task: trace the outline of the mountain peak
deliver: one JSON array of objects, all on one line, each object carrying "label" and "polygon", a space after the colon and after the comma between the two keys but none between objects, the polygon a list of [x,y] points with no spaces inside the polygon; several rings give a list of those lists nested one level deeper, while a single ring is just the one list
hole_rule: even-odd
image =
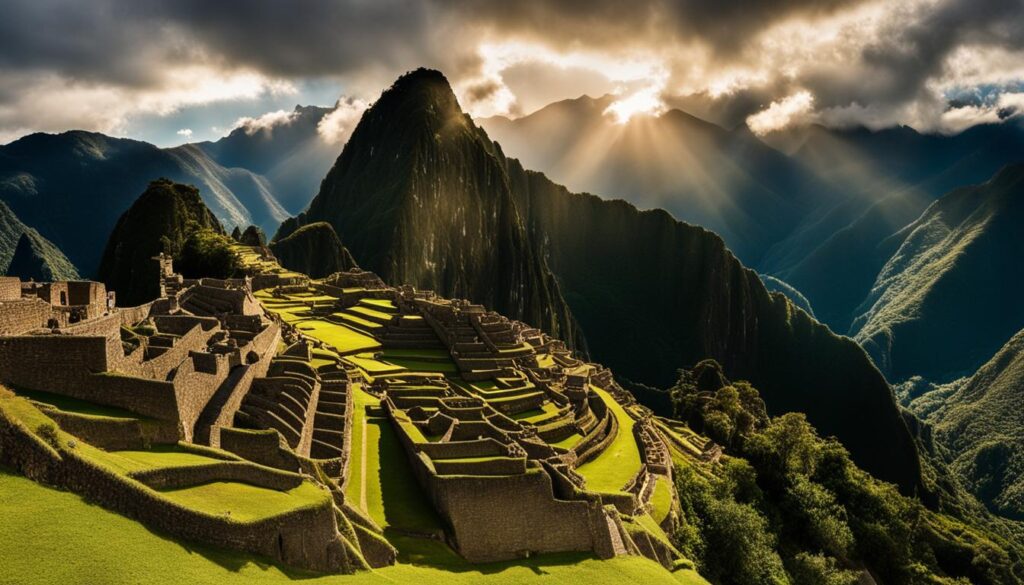
[{"label": "mountain peak", "polygon": [[73,265],[59,249],[33,229],[28,229],[22,233],[19,239],[10,265],[7,270],[7,276],[16,276],[23,280],[34,280],[40,282],[47,282],[79,279],[79,274]]}]

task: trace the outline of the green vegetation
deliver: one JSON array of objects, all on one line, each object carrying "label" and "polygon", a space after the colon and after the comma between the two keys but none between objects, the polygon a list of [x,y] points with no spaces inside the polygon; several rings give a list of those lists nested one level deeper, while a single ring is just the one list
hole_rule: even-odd
[{"label": "green vegetation", "polygon": [[329,322],[314,318],[301,321],[296,326],[305,334],[329,344],[341,355],[362,352],[371,349],[379,348],[381,344],[371,337],[358,332],[344,325]]},{"label": "green vegetation", "polygon": [[147,469],[168,468],[215,463],[222,460],[180,449],[177,445],[161,445],[145,451],[127,450],[113,452],[118,456],[139,464]]},{"label": "green vegetation", "polygon": [[[1024,519],[1024,405],[1024,329],[1013,337],[985,364],[971,377],[937,387],[920,380],[905,385],[904,396],[912,410],[933,426],[936,442],[949,450],[951,463],[950,469],[962,478],[968,488],[993,512],[1017,521]],[[915,386],[926,387],[925,393]]]},{"label": "green vegetation", "polygon": [[688,464],[677,465],[676,486],[684,520],[672,538],[677,547],[713,582],[745,584],[778,583],[855,583],[861,565],[885,583],[955,584],[965,579],[975,584],[998,584],[1016,582],[1024,575],[1020,546],[991,532],[982,532],[948,516],[929,511],[917,500],[903,496],[890,484],[880,482],[854,465],[844,447],[834,439],[821,439],[802,414],[791,413],[770,420],[763,416],[763,406],[754,388],[725,381],[717,364],[706,361],[690,372],[682,372],[672,395],[679,415],[723,436],[729,457],[709,477]]},{"label": "green vegetation", "polygon": [[385,352],[385,357],[389,363],[402,367],[411,371],[424,372],[435,372],[449,374],[454,374],[458,373],[458,369],[454,362],[450,360],[446,361],[432,361],[398,357],[390,357]]},{"label": "green vegetation", "polygon": [[58,247],[38,233],[35,229],[26,227],[18,240],[6,272],[7,276],[17,276],[23,281],[49,282],[75,280],[81,279],[77,269]]},{"label": "green vegetation", "polygon": [[51,393],[18,389],[17,394],[38,403],[56,408],[65,412],[93,416],[121,419],[140,419],[139,415],[123,409],[101,405],[91,402],[74,398]]},{"label": "green vegetation", "polygon": [[606,404],[617,420],[619,425],[618,433],[608,447],[592,460],[578,467],[576,471],[586,479],[588,489],[598,492],[620,492],[636,474],[641,464],[640,453],[632,433],[634,421],[617,402],[606,391],[592,386],[592,391],[596,392]]},{"label": "green vegetation", "polygon": [[658,477],[651,503],[652,507],[651,514],[652,519],[659,525],[667,518],[671,509],[672,499],[672,491],[673,487],[667,478]]},{"label": "green vegetation", "polygon": [[166,179],[160,179],[149,184],[148,188],[121,217],[110,236],[97,273],[109,290],[116,290],[118,302],[123,306],[133,306],[157,298],[158,270],[153,258],[161,253],[167,253],[175,259],[176,265],[186,276],[229,277],[238,265],[235,256],[230,253],[231,240],[224,234],[222,226],[205,205],[195,187],[175,183]]},{"label": "green vegetation", "polygon": [[0,467],[0,541],[4,544],[0,579],[23,585],[49,585],[53,583],[146,583],[154,585],[177,585],[184,582],[199,585],[279,585],[297,580],[310,585],[368,585],[394,583],[476,585],[534,582],[573,585],[583,582],[599,585],[626,583],[699,585],[707,583],[693,572],[685,571],[670,574],[652,561],[637,557],[618,557],[607,562],[573,554],[545,556],[517,562],[470,565],[439,544],[421,539],[404,539],[402,565],[350,575],[317,576],[278,567],[261,559],[196,544],[182,544],[152,531],[134,521],[90,504],[74,494],[47,488]]},{"label": "green vegetation", "polygon": [[287,236],[271,243],[270,248],[283,267],[308,275],[312,278],[322,278],[336,272],[347,270],[357,267],[356,262],[345,248],[331,225],[323,222],[317,222],[303,227]]},{"label": "green vegetation", "polygon": [[382,527],[422,533],[440,532],[443,524],[413,475],[404,450],[393,427],[385,418],[373,418],[367,420],[369,450],[368,455],[368,475],[370,514]]},{"label": "green vegetation", "polygon": [[308,481],[304,481],[297,487],[286,492],[263,488],[236,482],[215,482],[174,490],[163,490],[161,493],[170,500],[191,509],[217,516],[228,516],[233,520],[243,522],[266,519],[301,508],[321,506],[330,500],[329,493]]},{"label": "green vegetation", "polygon": [[179,253],[175,258],[175,270],[187,278],[199,278],[203,277],[222,278],[228,278],[237,275],[241,268],[241,262],[233,250],[232,240],[221,232],[208,228],[201,228],[191,232],[185,241]]}]

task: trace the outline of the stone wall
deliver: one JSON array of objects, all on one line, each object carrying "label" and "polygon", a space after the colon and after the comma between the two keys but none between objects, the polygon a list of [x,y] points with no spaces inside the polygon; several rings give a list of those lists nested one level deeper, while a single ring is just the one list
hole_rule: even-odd
[{"label": "stone wall", "polygon": [[73,395],[90,383],[90,372],[102,372],[108,369],[107,339],[100,337],[55,336],[14,336],[0,337],[0,380],[16,387]]},{"label": "stone wall", "polygon": [[2,276],[0,279],[0,301],[6,301],[21,300],[21,282],[18,277]]},{"label": "stone wall", "polygon": [[0,413],[0,461],[13,467],[32,479],[66,488],[108,509],[127,516],[175,537],[267,557],[298,568],[324,572],[336,572],[349,569],[351,564],[337,528],[335,512],[330,498],[325,498],[322,505],[299,509],[261,521],[245,522],[234,521],[228,517],[205,514],[176,504],[142,483],[118,475],[79,457],[74,450],[62,450],[59,454],[20,425],[9,420]]},{"label": "stone wall", "polygon": [[51,309],[49,304],[39,299],[27,299],[23,300],[8,300],[0,301],[0,335],[17,335],[46,326],[51,314]]},{"label": "stone wall", "polygon": [[599,503],[584,500],[574,501],[555,500],[551,477],[544,470],[535,468],[526,473],[500,476],[439,476],[426,453],[417,451],[424,446],[413,442],[396,420],[394,406],[385,401],[385,409],[405,450],[417,480],[429,497],[437,511],[452,529],[455,548],[472,563],[514,559],[545,552],[588,551],[606,552],[611,550],[611,535],[604,519],[605,513]]}]

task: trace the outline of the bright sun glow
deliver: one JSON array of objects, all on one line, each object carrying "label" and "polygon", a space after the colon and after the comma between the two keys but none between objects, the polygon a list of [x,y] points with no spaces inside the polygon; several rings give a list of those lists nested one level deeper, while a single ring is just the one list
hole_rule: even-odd
[{"label": "bright sun glow", "polygon": [[616,123],[625,124],[634,116],[639,114],[648,115],[660,115],[666,107],[660,96],[661,87],[652,86],[640,90],[622,99],[617,100],[608,107],[604,113],[613,117]]},{"label": "bright sun glow", "polygon": [[606,111],[622,124],[634,115],[641,113],[657,114],[666,109],[660,97],[669,79],[669,73],[663,60],[647,54],[608,54],[590,51],[578,51],[560,52],[538,43],[511,41],[500,43],[484,43],[477,49],[482,62],[480,75],[457,83],[455,89],[460,98],[467,95],[472,88],[488,84],[496,87],[486,99],[460,99],[475,117],[510,114],[516,102],[515,96],[505,84],[502,75],[508,68],[527,63],[541,63],[558,67],[591,70],[607,78],[611,84],[617,86],[616,93],[623,96]]}]

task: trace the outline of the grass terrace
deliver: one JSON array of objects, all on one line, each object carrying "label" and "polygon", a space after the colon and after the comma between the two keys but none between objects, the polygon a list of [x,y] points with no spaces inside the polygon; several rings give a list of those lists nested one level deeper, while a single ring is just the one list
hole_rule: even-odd
[{"label": "grass terrace", "polygon": [[606,404],[618,421],[618,432],[609,446],[593,459],[578,467],[576,471],[586,479],[588,490],[609,493],[621,492],[638,471],[641,465],[640,452],[632,433],[634,421],[625,411],[622,406],[605,391],[592,385],[591,390],[597,393]]},{"label": "grass terrace", "polygon": [[[315,575],[278,567],[268,561],[216,548],[192,544],[185,545],[153,531],[132,520],[89,503],[75,494],[48,488],[0,467],[0,510],[4,510],[0,528],[0,542],[4,544],[0,581],[29,585],[49,585],[55,583],[146,583],[152,585],[281,585],[299,580],[306,585],[381,585],[401,583],[460,585],[523,583],[610,585],[629,582],[656,585],[707,585],[704,580],[691,571],[667,572],[654,562],[634,555],[604,561],[578,554],[546,555],[516,562],[469,565],[440,542],[398,536],[401,565],[349,575]],[[59,521],[39,521],[50,517]]]},{"label": "grass terrace", "polygon": [[307,319],[294,324],[303,333],[330,345],[341,355],[364,352],[368,350],[380,348],[381,344],[374,338],[356,331],[346,326],[317,319]]},{"label": "grass terrace", "polygon": [[[134,490],[150,490],[129,477],[131,473],[158,469],[168,469],[210,464],[226,460],[239,460],[235,455],[211,448],[191,446],[186,444],[162,445],[143,450],[107,451],[96,447],[65,432],[51,419],[24,397],[0,394],[0,415],[17,422],[42,439],[43,429],[52,429],[52,445],[59,446],[58,452],[72,452],[88,464],[106,472],[121,476]],[[270,518],[304,507],[330,505],[330,495],[311,482],[305,481],[295,488],[287,491],[279,491],[257,487],[246,483],[232,482],[216,482],[177,489],[151,492],[197,512],[220,516],[228,515],[235,521],[244,522]]]},{"label": "grass terrace", "polygon": [[183,448],[179,445],[160,445],[147,450],[133,450],[113,451],[112,454],[138,465],[140,470],[171,468],[215,463],[223,460],[194,452]]},{"label": "grass terrace", "polygon": [[288,491],[279,491],[236,482],[214,482],[181,489],[160,491],[165,497],[185,507],[212,515],[225,515],[242,522],[263,520],[302,508],[326,505],[330,499],[330,493],[307,481]]}]

